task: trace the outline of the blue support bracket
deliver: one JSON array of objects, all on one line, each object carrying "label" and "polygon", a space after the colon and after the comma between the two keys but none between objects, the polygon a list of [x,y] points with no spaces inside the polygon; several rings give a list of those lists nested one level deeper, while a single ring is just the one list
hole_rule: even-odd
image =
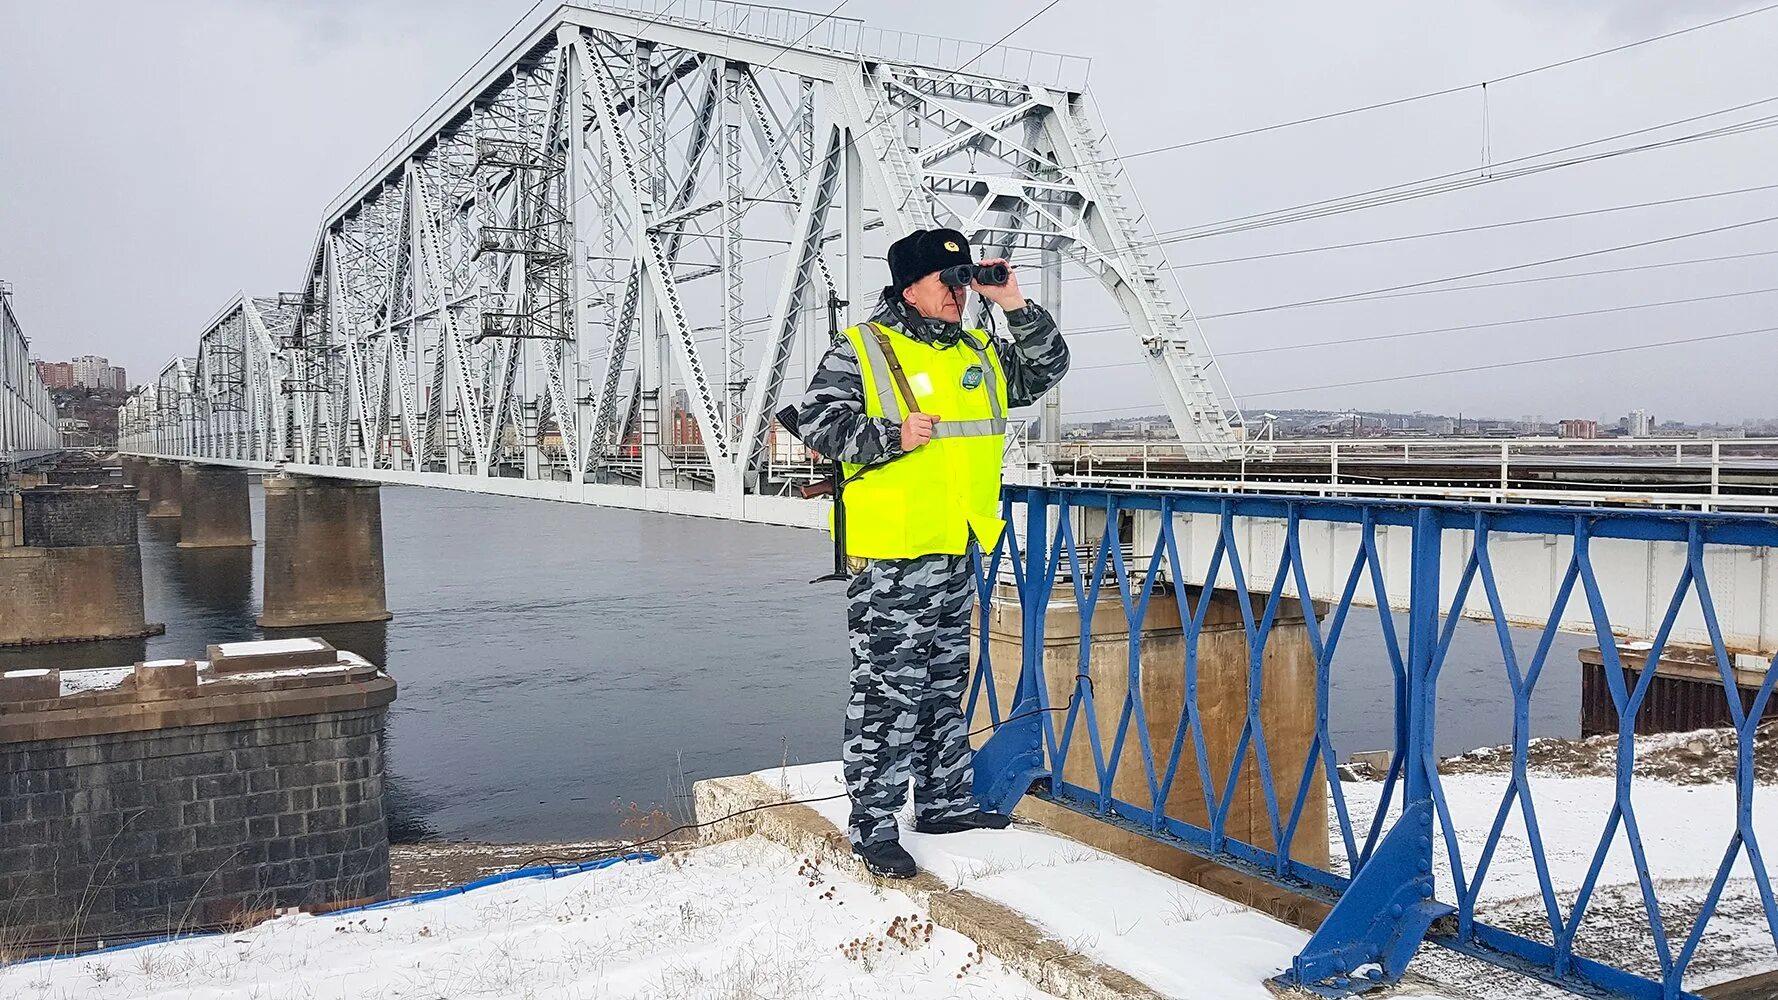
[{"label": "blue support bracket", "polygon": [[1019,700],[1010,710],[1007,720],[1001,723],[973,756],[973,791],[977,800],[990,811],[1010,815],[1017,803],[1036,781],[1047,776],[1041,749],[1042,717],[1035,697],[1027,697]]},{"label": "blue support bracket", "polygon": [[1453,907],[1434,901],[1430,859],[1433,806],[1429,800],[1412,803],[1375,851],[1288,970],[1271,981],[1278,986],[1301,989],[1318,996],[1331,998],[1352,996],[1399,981],[1434,921],[1455,912]]}]

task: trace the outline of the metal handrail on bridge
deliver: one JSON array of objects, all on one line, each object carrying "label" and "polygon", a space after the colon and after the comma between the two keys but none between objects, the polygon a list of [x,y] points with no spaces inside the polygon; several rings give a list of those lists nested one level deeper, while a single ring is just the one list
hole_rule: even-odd
[{"label": "metal handrail on bridge", "polygon": [[[1193,461],[1185,444],[1166,440],[1084,440],[1031,443],[1029,447],[1056,470],[1059,483],[1118,489],[1195,489],[1232,492],[1286,492],[1326,496],[1385,496],[1467,500],[1492,503],[1535,502],[1768,510],[1778,506],[1778,438],[1450,439],[1380,439],[1321,439],[1252,441],[1229,446],[1224,462]],[[1402,470],[1417,470],[1418,474],[1403,479]],[[1736,480],[1759,481],[1753,488]]]},{"label": "metal handrail on bridge", "polygon": [[[976,758],[976,792],[1005,807],[1029,794],[1333,905],[1282,981],[1331,997],[1400,979],[1423,940],[1591,996],[1696,999],[1685,985],[1710,931],[1738,919],[1738,945],[1778,938],[1778,914],[1755,819],[1754,741],[1778,679],[1770,648],[1737,651],[1725,608],[1739,600],[1719,554],[1778,546],[1778,519],[1738,514],[1008,487],[1003,514],[1015,528],[977,562],[982,627],[967,702],[970,727],[996,726]],[[1665,870],[1638,820],[1637,806],[1658,810],[1635,731],[1661,663],[1682,657],[1682,641],[1708,684],[1719,685],[1733,753],[1733,790],[1711,799],[1720,815],[1689,815],[1684,855],[1709,858],[1696,876],[1702,900],[1662,899]],[[1561,621],[1589,619],[1619,727],[1605,776],[1595,778],[1600,814],[1575,815],[1573,805],[1553,806],[1529,759],[1537,692]],[[1482,631],[1499,708],[1512,718],[1504,787],[1459,799],[1436,751],[1441,679],[1459,627]],[[1375,708],[1393,739],[1380,787],[1350,792],[1336,774],[1329,691],[1385,659],[1394,696]],[[1617,622],[1636,619],[1609,571],[1616,552],[1630,547],[1664,568],[1663,591],[1642,598],[1658,611],[1646,643],[1626,643]],[[1553,539],[1565,546],[1565,566],[1542,615],[1515,614],[1514,554]],[[1134,566],[1119,528],[1129,514],[1153,523],[1152,540],[1136,535],[1147,564]],[[1611,938],[1609,928],[1647,923],[1652,939]],[[1492,628],[1463,622],[1477,600],[1491,611]],[[1514,644],[1513,625],[1537,629],[1534,652]],[[1009,621],[1019,652],[1011,657],[992,624]],[[1055,642],[1078,645],[1076,664],[1045,654]],[[1250,527],[1256,521],[1284,526],[1268,545]],[[1180,639],[1149,648],[1141,638],[1149,627]],[[1358,616],[1374,616],[1370,638],[1352,638]],[[1245,826],[1232,821],[1239,788],[1250,811]],[[1471,695],[1458,703],[1465,713],[1482,711]],[[1209,732],[1207,718],[1239,727]],[[1341,540],[1318,550],[1311,536]]]}]

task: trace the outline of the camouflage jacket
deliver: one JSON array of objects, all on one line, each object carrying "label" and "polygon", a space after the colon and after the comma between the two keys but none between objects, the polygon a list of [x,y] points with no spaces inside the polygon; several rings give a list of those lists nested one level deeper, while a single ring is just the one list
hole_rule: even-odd
[{"label": "camouflage jacket", "polygon": [[[822,456],[865,466],[891,459],[901,454],[899,419],[867,417],[860,365],[850,339],[842,336],[823,357],[796,409],[802,442]],[[1069,350],[1052,316],[1041,306],[1033,302],[1006,315],[1012,339],[996,338],[996,346],[1006,377],[1009,402],[1013,408],[1031,405],[1062,378],[1069,366]],[[897,316],[881,311],[872,320],[929,343],[944,343],[944,333],[938,329],[918,325],[910,332]]]}]

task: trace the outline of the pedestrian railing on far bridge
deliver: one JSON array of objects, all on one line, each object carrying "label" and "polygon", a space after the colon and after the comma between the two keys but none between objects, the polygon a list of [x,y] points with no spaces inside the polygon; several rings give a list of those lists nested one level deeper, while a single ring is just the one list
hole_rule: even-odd
[{"label": "pedestrian railing on far bridge", "polygon": [[[995,727],[977,753],[977,793],[1006,807],[1029,793],[1036,809],[1084,814],[1332,906],[1281,981],[1336,997],[1399,979],[1411,963],[1482,961],[1591,995],[1684,999],[1706,985],[1778,967],[1778,913],[1762,848],[1778,822],[1771,737],[1763,728],[1777,677],[1762,623],[1749,635],[1747,602],[1765,603],[1765,559],[1778,542],[1778,519],[1689,512],[1007,487],[1004,504],[1013,529],[978,564],[977,664],[967,699],[972,731]],[[1714,731],[1638,738],[1676,698],[1704,698],[1724,723]],[[1541,734],[1577,736],[1584,697],[1599,737],[1543,742]],[[1367,767],[1341,761],[1354,750],[1376,750]]]}]

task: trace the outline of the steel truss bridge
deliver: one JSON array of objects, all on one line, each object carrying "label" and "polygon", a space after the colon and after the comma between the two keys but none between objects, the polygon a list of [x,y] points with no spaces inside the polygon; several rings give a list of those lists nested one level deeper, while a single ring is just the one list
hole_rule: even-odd
[{"label": "steel truss bridge", "polygon": [[1140,343],[1175,431],[1195,455],[1214,456],[1236,437],[1192,337],[1191,320],[1145,247],[1147,227],[1084,92],[1085,60],[867,28],[861,22],[736,3],[669,3],[662,9],[564,6],[524,27],[407,132],[327,210],[294,290],[235,297],[199,332],[194,352],[167,363],[153,387],[119,414],[125,451],[763,521],[807,523],[772,472],[804,457],[773,422],[793,361],[805,371],[839,325],[868,316],[882,283],[882,249],[906,231],[943,224],[963,231],[980,247],[1037,267],[1046,300],[1057,299],[1064,264],[1096,276]]},{"label": "steel truss bridge", "polygon": [[10,294],[0,285],[0,466],[9,466],[50,454],[59,449],[61,442],[55,406],[30,359],[29,344],[12,310]]}]

